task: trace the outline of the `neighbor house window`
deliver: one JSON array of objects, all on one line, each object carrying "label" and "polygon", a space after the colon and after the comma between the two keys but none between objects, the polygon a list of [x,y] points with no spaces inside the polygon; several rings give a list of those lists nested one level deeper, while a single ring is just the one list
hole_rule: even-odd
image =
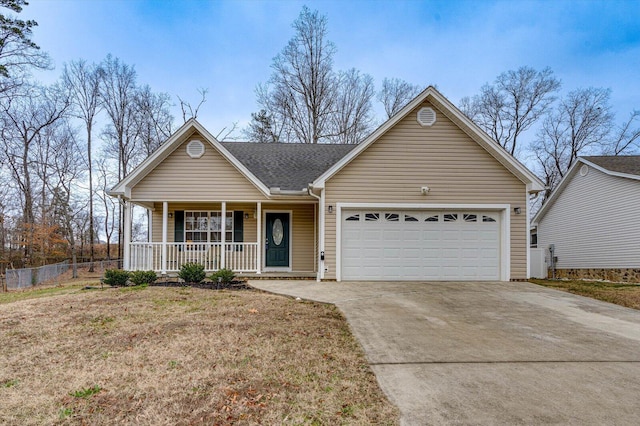
[{"label": "neighbor house window", "polygon": [[[185,241],[190,242],[213,243],[221,241],[222,223],[222,213],[219,211],[185,211]],[[225,224],[225,241],[229,242],[233,241],[233,212],[227,210]]]}]

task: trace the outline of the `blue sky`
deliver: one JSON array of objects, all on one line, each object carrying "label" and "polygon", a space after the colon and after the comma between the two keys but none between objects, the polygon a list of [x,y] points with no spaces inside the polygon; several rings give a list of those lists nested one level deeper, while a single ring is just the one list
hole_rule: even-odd
[{"label": "blue sky", "polygon": [[[58,77],[63,63],[80,58],[98,62],[109,53],[136,67],[139,83],[150,85],[154,91],[169,93],[177,104],[176,95],[197,104],[199,88],[209,88],[208,100],[201,110],[199,120],[214,134],[235,121],[244,126],[257,108],[254,91],[257,84],[269,79],[271,60],[294,34],[291,25],[305,4],[328,17],[329,39],[336,44],[335,70],[354,68],[371,75],[378,86],[384,77],[397,77],[422,86],[433,84],[456,105],[462,96],[477,94],[484,83],[493,81],[501,72],[525,65],[540,69],[550,66],[562,83],[563,91],[589,86],[612,88],[612,104],[619,123],[634,109],[640,109],[640,1],[381,1],[318,1],[90,0],[30,0],[20,17],[39,21],[33,38],[54,60],[56,70],[38,74],[40,81],[48,82]],[[176,105],[174,112],[179,125],[179,111]]]}]

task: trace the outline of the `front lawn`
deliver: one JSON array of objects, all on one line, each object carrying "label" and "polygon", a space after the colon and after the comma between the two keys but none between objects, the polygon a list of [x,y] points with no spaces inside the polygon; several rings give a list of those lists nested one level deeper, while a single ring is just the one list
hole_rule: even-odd
[{"label": "front lawn", "polygon": [[552,280],[530,279],[530,282],[541,285],[596,299],[636,309],[640,309],[640,284],[616,283],[596,281],[568,280]]},{"label": "front lawn", "polygon": [[398,424],[398,411],[384,397],[359,345],[352,336],[341,313],[333,306],[299,301],[255,291],[217,291],[183,287],[173,288],[158,287],[88,290],[72,287],[44,292],[20,293],[19,300],[0,295],[0,324],[0,401],[0,424],[143,424],[147,425],[280,424]]}]

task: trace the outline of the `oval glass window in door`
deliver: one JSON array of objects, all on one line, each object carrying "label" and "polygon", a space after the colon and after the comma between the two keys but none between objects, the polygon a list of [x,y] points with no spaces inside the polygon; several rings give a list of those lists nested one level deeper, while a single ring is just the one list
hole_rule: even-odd
[{"label": "oval glass window in door", "polygon": [[284,235],[283,225],[281,219],[277,218],[273,223],[272,234],[273,243],[277,246],[281,245]]}]

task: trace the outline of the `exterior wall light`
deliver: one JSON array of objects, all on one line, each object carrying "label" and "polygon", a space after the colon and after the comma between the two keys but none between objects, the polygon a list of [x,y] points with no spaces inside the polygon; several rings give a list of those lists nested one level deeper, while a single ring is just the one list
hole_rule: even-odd
[{"label": "exterior wall light", "polygon": [[328,213],[331,213],[329,214],[333,213],[333,207],[334,206],[330,205],[328,207]]},{"label": "exterior wall light", "polygon": [[521,208],[519,207],[515,207],[514,209],[514,213],[517,215],[521,214]]}]

